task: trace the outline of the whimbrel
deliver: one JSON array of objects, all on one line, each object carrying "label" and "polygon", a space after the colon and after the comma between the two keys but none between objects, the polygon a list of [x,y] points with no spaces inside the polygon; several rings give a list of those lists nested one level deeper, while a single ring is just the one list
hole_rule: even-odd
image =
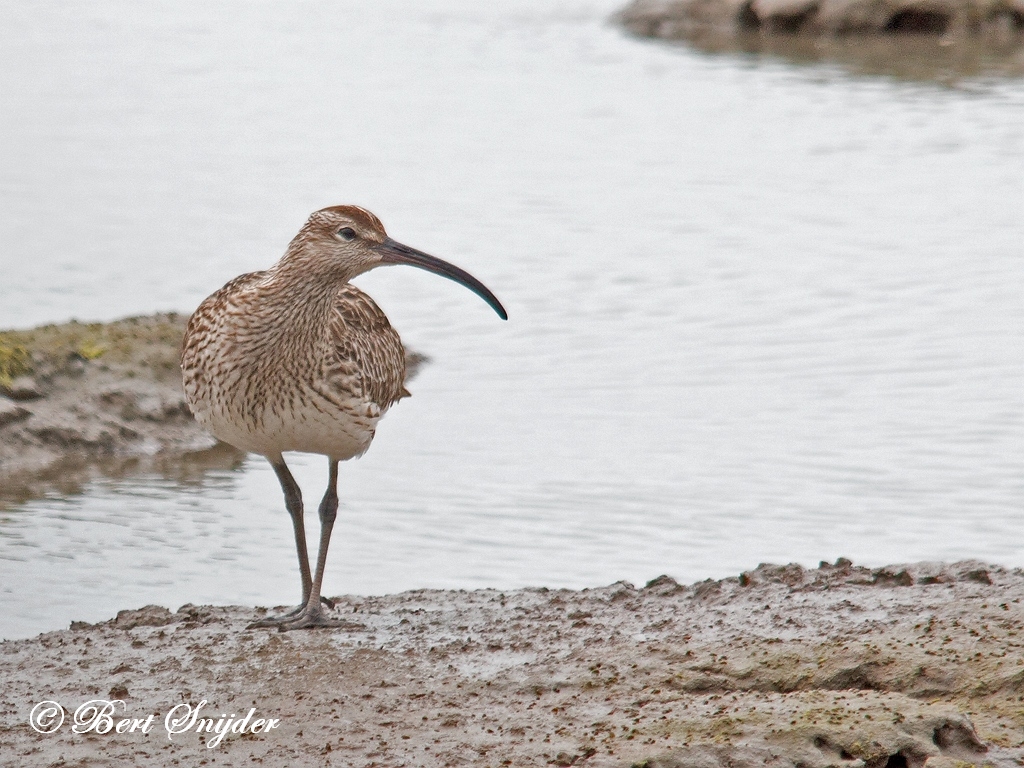
[{"label": "whimbrel", "polygon": [[[389,238],[377,217],[357,206],[333,206],[313,213],[273,268],[236,277],[202,303],[189,320],[183,343],[181,364],[187,401],[197,420],[215,437],[242,450],[266,456],[277,475],[293,525],[302,583],[302,604],[288,614],[255,622],[252,626],[276,626],[281,630],[340,625],[323,615],[321,589],[328,547],[338,508],[338,462],[362,455],[370,446],[377,423],[391,405],[410,393],[405,389],[405,353],[400,338],[374,300],[348,281],[377,266],[409,264],[457,281],[482,297],[505,320],[508,316],[499,301],[481,282],[460,268]],[[304,529],[301,493],[282,456],[289,451],[326,455],[330,481],[319,507],[321,532],[315,573],[311,576]]]}]

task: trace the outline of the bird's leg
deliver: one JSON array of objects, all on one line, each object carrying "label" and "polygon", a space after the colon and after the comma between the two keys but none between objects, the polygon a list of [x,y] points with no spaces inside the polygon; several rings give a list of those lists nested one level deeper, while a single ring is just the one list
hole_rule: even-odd
[{"label": "bird's leg", "polygon": [[320,594],[330,539],[338,508],[337,480],[338,474],[338,461],[331,459],[329,466],[329,484],[319,508],[319,515],[321,524],[320,541],[316,569],[306,603],[301,612],[290,621],[279,624],[279,630],[284,631],[293,629],[317,627],[339,627],[347,625],[344,621],[327,619],[322,614]]},{"label": "bird's leg", "polygon": [[311,586],[311,576],[304,525],[304,512],[300,489],[282,458],[281,462],[273,462],[272,466],[278,478],[284,492],[286,506],[292,520],[302,583],[302,601],[300,608],[307,602]]},{"label": "bird's leg", "polygon": [[302,601],[296,609],[281,616],[269,617],[253,623],[248,628],[275,626],[281,622],[290,620],[298,616],[304,609],[308,600],[312,582],[304,526],[301,490],[282,458],[270,461],[283,490],[287,509],[292,519],[302,582]]}]

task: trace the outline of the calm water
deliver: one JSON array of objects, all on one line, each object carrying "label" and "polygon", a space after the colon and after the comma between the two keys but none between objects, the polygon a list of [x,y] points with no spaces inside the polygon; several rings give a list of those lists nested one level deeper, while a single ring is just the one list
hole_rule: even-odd
[{"label": "calm water", "polygon": [[[416,270],[381,270],[358,281],[380,301],[409,345],[434,359],[382,425],[370,454],[342,468],[343,501],[324,592],[379,593],[417,587],[585,586],[671,574],[684,581],[733,574],[764,561],[814,563],[844,555],[866,564],[963,556],[1024,565],[1024,84],[1013,80],[974,80],[952,88],[734,55],[717,56],[627,38],[605,20],[618,1],[515,0],[492,7],[469,0],[357,3],[3,3],[0,14],[0,327],[191,308],[231,276],[273,263],[310,210],[338,202],[357,202],[380,214],[394,237],[468,267],[496,291],[510,311],[508,324],[460,287]],[[239,471],[213,471],[197,486],[151,477],[93,483],[82,496],[43,499],[0,513],[0,636],[18,637],[150,602],[285,603],[298,597],[290,527],[272,472],[255,457]],[[310,500],[322,493],[324,460],[297,456],[296,473]]]}]

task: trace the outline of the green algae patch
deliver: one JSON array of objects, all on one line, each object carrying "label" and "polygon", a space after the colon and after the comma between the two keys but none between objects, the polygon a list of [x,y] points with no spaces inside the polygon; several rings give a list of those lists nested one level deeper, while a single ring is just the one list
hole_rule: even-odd
[{"label": "green algae patch", "polygon": [[32,374],[46,376],[72,372],[83,362],[96,361],[159,374],[177,371],[178,355],[187,317],[176,313],[163,313],[150,316],[134,317],[107,323],[84,323],[75,321],[59,324],[51,324],[25,330],[0,331],[0,385],[18,376]]},{"label": "green algae patch", "polygon": [[83,359],[90,360],[96,359],[103,355],[106,349],[103,345],[89,342],[85,342],[78,348],[78,353]]},{"label": "green algae patch", "polygon": [[0,387],[9,387],[16,377],[29,374],[33,371],[31,353],[27,347],[13,340],[6,338],[6,334],[0,334]]}]

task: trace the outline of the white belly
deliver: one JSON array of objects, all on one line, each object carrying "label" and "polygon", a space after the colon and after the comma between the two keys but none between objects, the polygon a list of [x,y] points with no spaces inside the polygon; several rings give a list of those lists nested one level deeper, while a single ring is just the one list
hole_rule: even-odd
[{"label": "white belly", "polygon": [[272,457],[291,451],[321,454],[340,461],[359,456],[370,447],[381,412],[375,405],[362,402],[348,403],[341,407],[314,394],[308,394],[302,398],[295,398],[289,403],[274,403],[255,417],[245,413],[232,402],[213,402],[204,399],[191,405],[197,420],[218,439],[242,450]]}]

